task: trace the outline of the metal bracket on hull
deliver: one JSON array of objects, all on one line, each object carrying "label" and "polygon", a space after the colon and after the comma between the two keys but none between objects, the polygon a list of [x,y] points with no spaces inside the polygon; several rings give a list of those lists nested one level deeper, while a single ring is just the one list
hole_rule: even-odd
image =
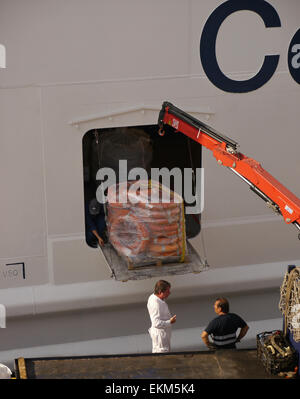
[{"label": "metal bracket on hull", "polygon": [[[157,112],[161,109],[161,105],[153,105],[137,104],[135,105],[121,108],[107,112],[103,112],[101,113],[75,119],[68,122],[68,124],[75,127],[79,127],[80,124],[90,122],[101,119],[105,119],[107,118],[111,120],[115,116],[116,116],[133,112],[140,112],[144,113],[146,111],[153,111]],[[203,107],[188,108],[188,112],[194,114],[205,114],[208,120],[211,115],[215,113],[207,106],[201,106]]]}]

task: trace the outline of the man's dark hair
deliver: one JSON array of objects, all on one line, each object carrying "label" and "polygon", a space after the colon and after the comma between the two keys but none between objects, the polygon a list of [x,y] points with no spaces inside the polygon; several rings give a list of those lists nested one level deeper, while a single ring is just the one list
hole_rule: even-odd
[{"label": "man's dark hair", "polygon": [[218,301],[218,307],[222,309],[220,310],[224,313],[228,313],[229,311],[229,303],[227,299],[223,297],[219,297],[221,298],[217,298],[216,301]]},{"label": "man's dark hair", "polygon": [[171,287],[171,284],[168,282],[164,280],[160,280],[155,284],[154,293],[155,294],[160,294],[161,292],[165,292],[167,289]]}]

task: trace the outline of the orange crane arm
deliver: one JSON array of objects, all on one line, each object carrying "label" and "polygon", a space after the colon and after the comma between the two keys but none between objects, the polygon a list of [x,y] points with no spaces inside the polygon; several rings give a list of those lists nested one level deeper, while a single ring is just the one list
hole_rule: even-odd
[{"label": "orange crane arm", "polygon": [[163,129],[164,125],[169,125],[176,131],[180,132],[212,151],[213,154],[219,164],[229,168],[250,186],[250,189],[266,201],[268,206],[276,212],[281,214],[287,224],[294,224],[300,231],[300,199],[298,198],[263,168],[256,160],[252,159],[237,151],[238,143],[188,114],[168,102],[164,102],[158,118],[159,134],[163,135]]}]

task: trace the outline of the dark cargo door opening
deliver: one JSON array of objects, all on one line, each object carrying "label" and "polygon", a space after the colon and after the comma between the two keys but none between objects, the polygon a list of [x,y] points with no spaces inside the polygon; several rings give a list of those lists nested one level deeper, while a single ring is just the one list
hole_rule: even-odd
[{"label": "dark cargo door opening", "polygon": [[[87,209],[92,199],[96,197],[96,191],[101,182],[96,180],[97,171],[101,168],[108,167],[114,170],[118,180],[119,176],[119,160],[127,160],[128,172],[133,168],[140,167],[144,168],[147,172],[150,179],[152,168],[167,168],[170,170],[174,168],[179,168],[182,172],[182,180],[184,180],[184,168],[190,168],[194,170],[202,167],[202,147],[187,137],[176,132],[170,127],[166,126],[164,136],[158,135],[158,125],[148,125],[144,126],[120,127],[105,129],[94,129],[89,131],[84,135],[82,144],[83,152],[84,194],[85,205]],[[201,227],[201,217],[199,213],[197,214],[185,214],[186,234],[186,238],[192,238],[199,234]],[[88,237],[87,226],[86,227],[86,242],[92,247],[96,247],[97,243],[95,239],[91,241]],[[169,189],[174,190],[174,182],[171,177]],[[184,187],[184,181],[182,181],[182,187]]]}]

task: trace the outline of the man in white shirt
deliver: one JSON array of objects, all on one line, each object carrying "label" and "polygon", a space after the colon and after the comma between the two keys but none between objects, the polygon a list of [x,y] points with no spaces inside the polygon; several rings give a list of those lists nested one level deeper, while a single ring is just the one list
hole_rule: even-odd
[{"label": "man in white shirt", "polygon": [[170,290],[171,286],[169,282],[163,280],[159,280],[155,286],[154,293],[149,296],[147,306],[152,325],[148,331],[152,340],[152,353],[170,352],[171,328],[171,324],[176,323],[176,315],[173,316],[172,317],[167,304],[165,301],[170,294]]}]

